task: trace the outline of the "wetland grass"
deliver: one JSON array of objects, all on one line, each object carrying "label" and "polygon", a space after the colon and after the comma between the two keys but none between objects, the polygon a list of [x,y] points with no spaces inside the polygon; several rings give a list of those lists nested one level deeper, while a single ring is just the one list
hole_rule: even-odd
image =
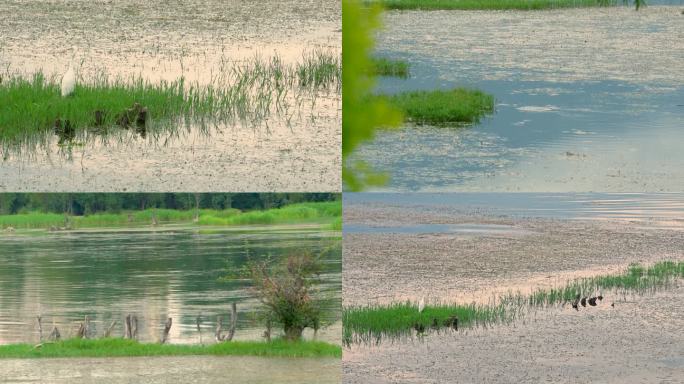
[{"label": "wetland grass", "polygon": [[184,345],[141,343],[134,340],[113,338],[104,339],[73,339],[36,345],[30,344],[22,344],[0,345],[0,358],[65,358],[88,357],[178,356],[195,355],[234,356],[285,357],[341,357],[341,348],[337,345],[316,341],[300,341],[294,342],[278,339],[269,342],[249,341],[236,341],[205,345]]},{"label": "wetland grass", "polygon": [[[188,82],[182,77],[174,81],[151,82],[139,77],[113,78],[101,72],[88,79],[79,78],[73,94],[64,98],[60,94],[59,78],[38,72],[27,76],[16,73],[4,73],[0,88],[0,144],[5,151],[12,147],[33,146],[45,142],[45,137],[54,133],[60,135],[60,144],[83,139],[87,133],[103,135],[141,124],[145,126],[142,136],[148,131],[170,130],[175,131],[184,126],[195,124],[204,127],[212,123],[232,123],[238,121],[247,121],[256,124],[273,115],[293,116],[292,108],[301,108],[304,100],[315,100],[315,95],[321,92],[341,91],[341,60],[338,54],[319,50],[303,54],[302,61],[292,64],[284,63],[277,55],[266,60],[258,57],[240,62],[225,62],[218,73],[213,74],[209,85]],[[145,113],[141,121],[139,113],[144,107]],[[137,116],[128,116],[132,111]]]},{"label": "wetland grass", "polygon": [[603,299],[602,292],[644,294],[672,286],[679,279],[684,278],[684,262],[663,261],[648,267],[633,264],[624,272],[620,274],[603,275],[575,280],[560,288],[540,289],[528,295],[511,293],[501,298],[496,305],[463,305],[449,304],[427,305],[421,313],[416,303],[400,303],[374,306],[345,308],[343,315],[343,344],[378,342],[384,338],[396,338],[409,337],[415,334],[419,335],[431,330],[438,331],[445,328],[455,328],[453,319],[458,319],[458,326],[463,328],[511,321],[517,318],[527,308],[569,303],[581,297],[588,299],[595,295]]},{"label": "wetland grass", "polygon": [[410,66],[408,62],[404,60],[400,60],[384,58],[373,58],[372,61],[372,71],[374,75],[392,77],[404,78],[408,78],[410,74]]},{"label": "wetland grass", "polygon": [[442,125],[456,123],[470,124],[479,122],[482,117],[494,112],[494,97],[481,91],[463,88],[456,88],[451,90],[419,91],[404,92],[392,95],[378,96],[385,99],[391,104],[403,111],[408,120],[417,124],[427,124]]},{"label": "wetland grass", "polygon": [[605,6],[614,6],[621,3],[615,0],[379,0],[375,1],[368,1],[365,3],[378,3],[383,5],[386,9],[397,10],[535,10],[565,8],[596,7]]}]

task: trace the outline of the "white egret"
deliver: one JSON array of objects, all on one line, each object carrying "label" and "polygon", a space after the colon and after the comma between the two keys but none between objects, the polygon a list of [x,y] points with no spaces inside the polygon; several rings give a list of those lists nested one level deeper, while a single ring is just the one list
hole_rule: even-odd
[{"label": "white egret", "polygon": [[76,81],[76,77],[75,72],[73,66],[74,58],[76,54],[76,49],[74,46],[72,58],[67,71],[62,78],[61,85],[61,94],[63,98],[72,94],[74,90]]},{"label": "white egret", "polygon": [[425,307],[425,298],[423,295],[420,300],[418,306],[418,310],[420,314],[424,309]]}]

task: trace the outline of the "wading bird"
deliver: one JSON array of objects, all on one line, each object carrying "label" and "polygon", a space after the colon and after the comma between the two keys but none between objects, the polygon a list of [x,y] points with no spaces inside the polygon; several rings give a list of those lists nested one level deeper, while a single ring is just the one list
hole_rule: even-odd
[{"label": "wading bird", "polygon": [[424,310],[425,306],[425,298],[423,297],[422,296],[419,302],[418,309],[419,313],[420,313]]},{"label": "wading bird", "polygon": [[64,97],[68,96],[72,94],[74,90],[76,81],[75,70],[74,72],[73,66],[74,58],[76,54],[76,49],[74,46],[72,58],[70,63],[67,72],[63,75],[61,83],[61,96]]}]

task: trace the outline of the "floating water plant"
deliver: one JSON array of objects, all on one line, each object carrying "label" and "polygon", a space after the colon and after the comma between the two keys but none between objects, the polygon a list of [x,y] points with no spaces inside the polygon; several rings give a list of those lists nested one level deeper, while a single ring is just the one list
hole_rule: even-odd
[{"label": "floating water plant", "polygon": [[525,307],[542,307],[555,304],[571,304],[573,308],[592,307],[605,299],[601,292],[644,294],[672,286],[679,279],[684,278],[684,262],[663,261],[648,267],[633,264],[624,272],[620,274],[603,275],[575,280],[560,288],[540,289],[528,295],[519,294],[509,294],[501,298],[496,305],[474,304],[465,305],[449,304],[428,305],[420,312],[417,305],[409,302],[385,305],[345,308],[343,315],[343,344],[378,342],[384,338],[400,338],[448,328],[455,329],[511,321],[519,317]]},{"label": "floating water plant", "polygon": [[494,112],[494,97],[481,91],[462,88],[457,88],[452,90],[420,91],[414,91],[385,96],[380,96],[404,112],[409,121],[419,124],[477,123],[485,115]]},{"label": "floating water plant", "polygon": [[373,73],[379,76],[383,76],[403,78],[408,78],[410,66],[408,62],[404,60],[400,60],[384,58],[372,58]]}]

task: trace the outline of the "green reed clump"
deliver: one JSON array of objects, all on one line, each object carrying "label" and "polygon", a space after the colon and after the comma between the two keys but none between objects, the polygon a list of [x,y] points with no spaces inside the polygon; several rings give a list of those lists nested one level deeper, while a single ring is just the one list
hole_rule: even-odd
[{"label": "green reed clump", "polygon": [[341,83],[342,70],[340,57],[328,54],[323,51],[317,50],[304,55],[302,62],[297,64],[296,71],[299,85],[303,87],[326,88],[332,85],[339,87]]},{"label": "green reed clump", "polygon": [[462,88],[457,88],[444,91],[440,90],[434,91],[417,91],[405,92],[392,95],[379,96],[403,111],[409,120],[418,124],[477,123],[481,117],[494,111],[494,97],[481,91]]},{"label": "green reed clump", "polygon": [[300,63],[286,64],[277,56],[266,59],[256,57],[237,63],[224,63],[219,73],[213,74],[210,84],[189,83],[182,77],[174,81],[149,82],[139,77],[124,78],[111,78],[102,72],[89,79],[79,79],[72,95],[65,97],[60,96],[60,80],[55,76],[49,78],[40,72],[27,77],[17,74],[5,74],[0,85],[0,144],[6,151],[10,146],[35,145],[45,141],[45,136],[53,133],[57,119],[63,124],[67,121],[74,131],[73,139],[80,140],[88,133],[106,134],[127,127],[120,120],[121,116],[137,103],[149,111],[144,131],[177,130],[184,125],[197,124],[204,128],[209,122],[262,121],[272,114],[291,116],[294,112],[288,109],[301,106],[304,99],[311,98],[320,90],[332,88],[340,90],[341,66],[339,55],[321,50],[305,53]]},{"label": "green reed clump", "polygon": [[533,292],[526,300],[532,305],[548,305],[571,302],[579,295],[583,297],[594,295],[599,291],[606,290],[612,290],[627,291],[642,294],[672,285],[678,279],[684,277],[684,262],[663,261],[648,267],[637,265],[631,265],[624,273],[615,275],[603,275],[575,280],[562,287],[549,289],[543,289]]},{"label": "green reed clump", "polygon": [[468,327],[510,320],[510,315],[501,304],[495,307],[475,304],[463,305],[448,304],[431,306],[426,306],[420,313],[415,303],[408,302],[379,306],[345,308],[343,315],[343,344],[377,342],[386,337],[395,338],[408,337],[415,333],[421,334],[431,330],[435,331],[444,328]]},{"label": "green reed clump", "polygon": [[236,341],[205,345],[181,345],[150,343],[143,343],[133,340],[113,338],[104,339],[70,339],[62,341],[42,343],[39,347],[32,344],[20,344],[0,345],[0,358],[65,358],[90,357],[176,356],[197,355],[230,356],[296,357],[328,357],[337,358],[341,357],[341,350],[340,346],[318,341],[290,341],[278,339],[269,342],[251,341]]},{"label": "green reed clump", "polygon": [[385,76],[403,78],[408,78],[409,74],[410,66],[408,62],[404,60],[400,60],[384,58],[373,58],[372,61],[372,70],[375,75],[381,76]]},{"label": "green reed clump", "polygon": [[[151,120],[170,119],[199,111],[211,110],[212,94],[207,94],[203,97],[192,97],[196,91],[192,88],[186,89],[182,80],[152,84],[137,77],[128,82],[121,79],[110,79],[103,75],[98,76],[93,82],[87,83],[81,82],[77,83],[73,95],[66,97],[61,97],[59,82],[57,78],[47,78],[39,71],[28,79],[18,76],[7,78],[0,86],[0,143],[26,140],[36,134],[52,133],[56,119],[68,120],[78,133],[89,127],[109,127],[115,125],[117,118],[136,102],[148,108]],[[102,111],[101,121],[96,122],[96,111]]]},{"label": "green reed clump", "polygon": [[453,317],[458,318],[458,326],[463,328],[494,323],[511,321],[518,317],[525,307],[539,307],[576,301],[576,297],[594,297],[606,291],[641,294],[649,293],[674,285],[678,279],[684,278],[684,261],[662,261],[648,267],[633,264],[620,274],[603,275],[574,280],[561,287],[537,290],[528,295],[520,294],[510,294],[501,298],[497,305],[467,305],[445,304],[427,306],[419,313],[417,304],[408,302],[374,306],[345,308],[343,315],[343,342],[347,345],[358,343],[378,342],[384,338],[399,338],[453,327]]},{"label": "green reed clump", "polygon": [[386,9],[403,10],[535,10],[565,8],[594,7],[605,6],[614,6],[620,3],[616,0],[379,0],[377,1],[367,1],[367,3],[381,3]]}]

